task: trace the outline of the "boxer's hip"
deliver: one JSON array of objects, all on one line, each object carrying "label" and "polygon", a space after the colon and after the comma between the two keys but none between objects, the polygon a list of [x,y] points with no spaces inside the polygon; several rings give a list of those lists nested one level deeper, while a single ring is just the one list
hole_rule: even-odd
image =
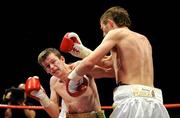
[{"label": "boxer's hip", "polygon": [[103,110],[99,111],[95,111],[84,113],[79,113],[73,114],[67,113],[66,117],[67,115],[67,118],[106,118]]}]

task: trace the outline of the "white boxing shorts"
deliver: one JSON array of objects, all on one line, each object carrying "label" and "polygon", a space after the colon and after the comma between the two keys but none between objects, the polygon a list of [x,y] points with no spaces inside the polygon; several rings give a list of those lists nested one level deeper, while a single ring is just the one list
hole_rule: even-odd
[{"label": "white boxing shorts", "polygon": [[113,95],[113,101],[114,99],[113,108],[114,108],[112,114],[111,112],[110,118],[170,118],[170,117],[167,110],[163,104],[162,92],[160,89],[152,87],[141,85],[122,85],[116,88],[115,89]]},{"label": "white boxing shorts", "polygon": [[59,118],[66,118],[67,108],[67,107],[63,99],[61,101],[61,111],[59,115]]}]

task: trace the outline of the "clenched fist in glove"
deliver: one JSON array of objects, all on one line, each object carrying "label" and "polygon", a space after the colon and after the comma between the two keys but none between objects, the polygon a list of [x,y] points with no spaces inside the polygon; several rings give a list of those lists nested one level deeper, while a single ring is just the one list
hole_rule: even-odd
[{"label": "clenched fist in glove", "polygon": [[60,51],[68,53],[66,52],[68,52],[74,56],[80,58],[84,58],[92,52],[92,51],[84,46],[83,45],[79,37],[76,33],[73,32],[69,32],[65,34],[63,38],[59,48],[60,48]]},{"label": "clenched fist in glove", "polygon": [[41,86],[39,78],[40,77],[34,76],[33,77],[29,77],[26,81],[25,85],[25,89],[26,95],[33,98],[37,100],[41,103],[42,106],[47,107],[48,107],[49,103],[50,105],[50,100],[46,94],[44,90]]},{"label": "clenched fist in glove", "polygon": [[68,79],[68,81],[66,87],[68,94],[73,97],[77,97],[81,95],[85,92],[86,92],[87,89],[89,84],[89,80],[87,76],[82,77],[80,80],[74,80]]}]

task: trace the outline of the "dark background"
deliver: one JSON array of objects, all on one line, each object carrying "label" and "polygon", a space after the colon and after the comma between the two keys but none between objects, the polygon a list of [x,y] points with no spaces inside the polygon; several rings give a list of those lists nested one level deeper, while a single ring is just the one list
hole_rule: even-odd
[{"label": "dark background", "polygon": [[[25,81],[30,76],[37,75],[41,78],[41,82],[47,93],[49,94],[49,79],[50,75],[47,75],[44,71],[37,63],[37,56],[42,50],[48,47],[54,47],[58,49],[63,35],[67,32],[76,32],[80,37],[84,45],[93,50],[99,45],[102,40],[102,31],[100,30],[99,19],[102,13],[110,7],[117,5],[121,6],[128,10],[132,23],[131,29],[147,36],[153,47],[154,71],[154,82],[155,86],[162,89],[164,98],[164,104],[173,103],[180,103],[180,96],[179,91],[180,89],[178,81],[179,77],[179,42],[178,44],[179,36],[179,16],[177,3],[172,0],[170,1],[164,1],[146,0],[142,1],[138,0],[115,0],[89,1],[83,0],[85,1],[78,1],[40,2],[10,2],[1,4],[1,33],[0,37],[1,45],[1,56],[0,60],[1,64],[0,93],[1,98],[5,89],[12,86],[16,86],[20,83]],[[115,85],[115,81],[111,79],[99,79],[101,80],[96,80],[102,105],[112,105],[112,92]],[[167,109],[172,117],[177,117],[180,113],[179,109]],[[64,54],[67,63],[78,60],[77,58],[73,57],[69,54]],[[37,117],[39,116],[48,117],[45,111],[37,111]],[[40,105],[35,100],[34,105]],[[106,111],[108,116],[111,110]]]}]

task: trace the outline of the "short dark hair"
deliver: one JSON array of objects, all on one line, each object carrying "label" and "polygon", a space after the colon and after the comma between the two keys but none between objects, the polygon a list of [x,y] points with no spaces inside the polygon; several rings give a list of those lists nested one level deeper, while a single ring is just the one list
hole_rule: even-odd
[{"label": "short dark hair", "polygon": [[130,27],[131,25],[131,20],[130,20],[128,12],[123,8],[119,6],[115,6],[113,7],[112,7],[105,11],[101,17],[100,18],[100,22],[101,22],[106,25],[108,21],[108,19],[110,19],[114,21],[118,27],[125,26]]},{"label": "short dark hair", "polygon": [[59,59],[62,55],[61,54],[57,49],[53,48],[47,48],[43,50],[38,56],[38,62],[42,67],[42,62],[48,57],[46,56],[50,56],[48,55],[52,53],[55,54]]}]

